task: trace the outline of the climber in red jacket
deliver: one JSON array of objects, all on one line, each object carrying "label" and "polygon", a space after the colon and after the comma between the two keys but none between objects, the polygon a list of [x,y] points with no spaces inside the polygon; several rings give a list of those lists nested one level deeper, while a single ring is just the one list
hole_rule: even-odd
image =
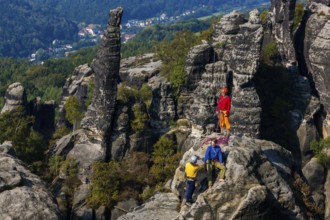
[{"label": "climber in red jacket", "polygon": [[219,124],[221,131],[222,134],[229,135],[230,133],[230,128],[229,117],[231,105],[231,100],[229,96],[227,95],[228,93],[228,88],[223,88],[221,89],[220,90],[220,96],[218,100],[218,103],[216,108],[216,112],[219,119]]}]

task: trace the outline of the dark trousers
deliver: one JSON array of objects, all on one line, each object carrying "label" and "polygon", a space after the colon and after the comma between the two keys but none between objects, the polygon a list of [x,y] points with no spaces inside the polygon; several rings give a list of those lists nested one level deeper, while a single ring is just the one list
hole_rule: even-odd
[{"label": "dark trousers", "polygon": [[193,200],[192,201],[192,196],[195,190],[195,181],[191,180],[187,180],[186,183],[187,183],[186,198],[186,202],[192,202]]}]

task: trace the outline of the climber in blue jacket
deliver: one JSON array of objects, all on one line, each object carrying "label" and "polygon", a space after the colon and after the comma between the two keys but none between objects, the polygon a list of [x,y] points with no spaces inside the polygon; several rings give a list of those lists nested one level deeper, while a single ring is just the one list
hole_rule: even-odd
[{"label": "climber in blue jacket", "polygon": [[224,181],[226,168],[225,167],[223,162],[222,153],[221,149],[219,145],[217,145],[217,141],[216,139],[212,141],[211,145],[209,145],[207,149],[203,160],[206,164],[207,176],[208,180],[208,184],[209,188],[211,188],[213,184],[212,178],[212,174],[213,170],[215,167],[219,169],[220,169],[219,178],[221,179],[218,181],[222,182]]}]

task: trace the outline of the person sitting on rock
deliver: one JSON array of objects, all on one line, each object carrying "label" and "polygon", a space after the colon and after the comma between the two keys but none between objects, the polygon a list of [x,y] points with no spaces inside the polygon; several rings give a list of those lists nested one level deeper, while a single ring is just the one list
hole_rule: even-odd
[{"label": "person sitting on rock", "polygon": [[231,105],[231,100],[229,96],[227,95],[228,93],[228,89],[226,88],[222,88],[224,89],[220,89],[220,95],[216,109],[216,113],[218,117],[219,121],[219,124],[221,131],[222,134],[229,135],[230,133],[230,129],[229,116]]},{"label": "person sitting on rock", "polygon": [[195,190],[195,183],[197,175],[198,170],[204,167],[203,166],[202,164],[201,166],[197,164],[198,157],[195,155],[190,158],[190,162],[187,163],[185,167],[186,181],[187,185],[186,196],[186,205],[191,206],[191,205],[194,201],[193,202],[192,196]]},{"label": "person sitting on rock", "polygon": [[211,188],[213,184],[213,169],[216,168],[220,169],[219,178],[221,179],[218,181],[222,182],[224,181],[226,168],[225,167],[223,162],[222,153],[221,149],[219,145],[217,145],[217,141],[218,140],[214,139],[211,144],[212,145],[209,145],[205,153],[204,160],[203,158],[204,163],[206,163],[207,176],[208,180],[208,184],[209,188]]}]

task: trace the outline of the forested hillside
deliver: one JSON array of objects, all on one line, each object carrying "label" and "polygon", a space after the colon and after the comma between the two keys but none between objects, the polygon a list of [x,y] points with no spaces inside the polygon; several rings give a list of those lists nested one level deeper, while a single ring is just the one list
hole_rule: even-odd
[{"label": "forested hillside", "polygon": [[59,15],[53,8],[28,0],[1,0],[0,11],[1,16],[0,23],[0,56],[13,57],[25,57],[34,51],[40,48],[46,48],[54,39],[65,40],[72,40],[78,31],[76,24]]},{"label": "forested hillside", "polygon": [[245,6],[260,4],[263,2],[269,2],[264,0],[260,1],[256,0],[233,0],[229,1],[223,0],[192,0],[188,1],[184,0],[142,0],[144,1],[136,0],[108,0],[110,1],[102,0],[73,0],[69,1],[65,0],[37,0],[57,9],[58,12],[70,19],[77,21],[84,21],[90,23],[96,23],[105,24],[107,19],[109,9],[120,6],[124,8],[123,22],[129,19],[146,19],[164,13],[168,14],[168,16],[175,16],[180,14],[189,9],[190,10],[194,9],[201,15],[207,15],[215,11],[224,10],[240,6],[240,7]]}]

